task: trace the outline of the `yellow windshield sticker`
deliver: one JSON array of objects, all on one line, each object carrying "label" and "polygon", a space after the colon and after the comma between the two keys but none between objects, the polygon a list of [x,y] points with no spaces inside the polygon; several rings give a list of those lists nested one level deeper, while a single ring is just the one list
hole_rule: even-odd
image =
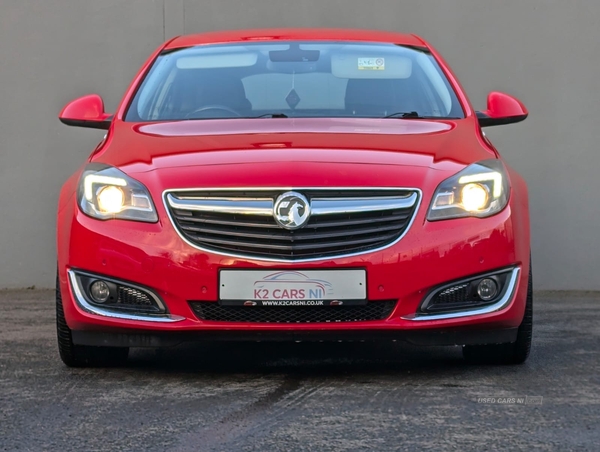
[{"label": "yellow windshield sticker", "polygon": [[358,69],[361,70],[381,70],[379,71],[385,70],[385,58],[358,58]]}]

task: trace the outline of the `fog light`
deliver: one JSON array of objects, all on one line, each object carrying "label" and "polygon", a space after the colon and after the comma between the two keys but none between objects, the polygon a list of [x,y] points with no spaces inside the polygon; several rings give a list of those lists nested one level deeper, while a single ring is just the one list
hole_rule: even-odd
[{"label": "fog light", "polygon": [[495,280],[489,278],[485,278],[479,282],[477,288],[477,292],[479,296],[482,300],[487,301],[491,300],[497,295],[498,291],[498,286]]},{"label": "fog light", "polygon": [[90,293],[94,301],[100,303],[105,303],[109,299],[110,293],[110,289],[106,282],[102,281],[96,281],[90,285]]}]

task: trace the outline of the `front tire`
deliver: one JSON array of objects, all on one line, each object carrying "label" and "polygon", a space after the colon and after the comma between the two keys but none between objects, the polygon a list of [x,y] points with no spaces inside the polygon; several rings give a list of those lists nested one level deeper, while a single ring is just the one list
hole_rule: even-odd
[{"label": "front tire", "polygon": [[56,285],[56,316],[57,336],[59,352],[61,359],[66,366],[71,367],[112,367],[124,364],[127,360],[129,349],[121,347],[100,347],[76,345],[73,343],[71,331],[67,324],[64,314],[61,291],[57,274]]},{"label": "front tire", "polygon": [[533,327],[533,304],[532,281],[532,268],[530,259],[530,265],[528,283],[526,306],[523,320],[519,327],[516,342],[503,344],[471,345],[467,345],[463,346],[463,357],[469,362],[479,364],[521,364],[526,361],[530,353]]}]

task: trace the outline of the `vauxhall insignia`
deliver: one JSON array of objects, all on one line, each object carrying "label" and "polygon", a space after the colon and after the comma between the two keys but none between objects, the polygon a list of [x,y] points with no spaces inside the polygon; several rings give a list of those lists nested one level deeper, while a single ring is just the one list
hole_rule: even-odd
[{"label": "vauxhall insignia", "polygon": [[306,197],[299,193],[291,191],[284,193],[278,197],[274,205],[274,210],[273,214],[276,221],[281,227],[290,230],[298,229],[304,226],[307,222],[310,216],[310,205]]}]

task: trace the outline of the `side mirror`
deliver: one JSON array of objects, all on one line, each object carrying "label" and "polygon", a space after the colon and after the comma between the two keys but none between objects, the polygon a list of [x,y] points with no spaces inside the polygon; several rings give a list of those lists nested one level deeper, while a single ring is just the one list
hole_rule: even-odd
[{"label": "side mirror", "polygon": [[493,92],[488,95],[487,103],[488,107],[486,111],[477,112],[478,121],[481,127],[485,127],[509,124],[520,122],[526,119],[528,115],[528,111],[524,105],[517,99],[509,95],[499,92]]},{"label": "side mirror", "polygon": [[104,104],[102,98],[95,94],[85,96],[81,97],[72,101],[65,106],[59,115],[60,121],[66,125],[108,130],[113,116],[104,112]]}]

